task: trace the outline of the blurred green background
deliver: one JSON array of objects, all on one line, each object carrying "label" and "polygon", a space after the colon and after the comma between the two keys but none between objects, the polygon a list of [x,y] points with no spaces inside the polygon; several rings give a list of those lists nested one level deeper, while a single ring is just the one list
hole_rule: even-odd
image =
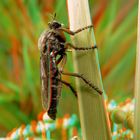
[{"label": "blurred green background", "polygon": [[[1,0],[0,3],[0,54],[0,136],[4,136],[13,128],[18,127],[23,123],[27,124],[32,120],[37,118],[37,114],[43,110],[42,108],[40,90],[40,66],[39,61],[40,55],[37,46],[38,39],[42,31],[47,28],[47,23],[51,18],[50,14],[54,14],[56,12],[58,20],[68,26],[68,18],[66,4],[66,0]],[[124,0],[126,1],[118,0],[89,0],[90,9],[96,38],[98,47],[100,63],[104,86],[106,92],[109,100],[115,99],[118,103],[124,101],[128,98],[133,98],[134,83],[135,61],[137,29],[137,19],[138,5],[136,0]],[[58,117],[62,117],[66,113],[70,114],[74,113],[78,114],[77,102],[71,91],[64,86],[62,92],[62,97],[60,100],[58,110]],[[72,54],[68,52],[68,59],[66,67],[67,71],[74,71],[72,63]],[[67,77],[62,77],[74,85],[74,79]],[[70,36],[67,36],[67,40],[69,40]]]}]

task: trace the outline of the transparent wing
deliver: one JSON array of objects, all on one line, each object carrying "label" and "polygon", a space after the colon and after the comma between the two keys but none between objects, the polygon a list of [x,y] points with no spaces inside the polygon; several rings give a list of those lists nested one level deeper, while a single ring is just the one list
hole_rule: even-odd
[{"label": "transparent wing", "polygon": [[47,52],[45,54],[41,54],[40,63],[40,68],[41,72],[40,70],[41,78],[41,94],[42,102],[44,109],[48,110],[51,102],[51,93],[52,95],[51,91],[50,86],[51,88],[50,83],[51,85],[50,81],[51,83],[50,78],[50,59],[48,49]]}]

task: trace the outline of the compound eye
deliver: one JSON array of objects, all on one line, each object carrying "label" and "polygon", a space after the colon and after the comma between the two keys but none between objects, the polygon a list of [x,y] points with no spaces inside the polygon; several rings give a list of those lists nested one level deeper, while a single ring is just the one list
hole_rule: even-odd
[{"label": "compound eye", "polygon": [[61,24],[57,23],[55,25],[56,29],[57,28],[61,27]]}]

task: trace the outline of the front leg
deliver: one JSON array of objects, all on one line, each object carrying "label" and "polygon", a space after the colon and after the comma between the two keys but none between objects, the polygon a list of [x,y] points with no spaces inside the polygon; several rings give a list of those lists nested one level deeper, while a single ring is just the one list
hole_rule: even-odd
[{"label": "front leg", "polygon": [[58,29],[62,31],[63,31],[71,35],[74,35],[86,29],[94,27],[92,26],[94,25],[90,25],[79,29],[75,31],[71,31],[70,29],[64,28],[62,27]]}]

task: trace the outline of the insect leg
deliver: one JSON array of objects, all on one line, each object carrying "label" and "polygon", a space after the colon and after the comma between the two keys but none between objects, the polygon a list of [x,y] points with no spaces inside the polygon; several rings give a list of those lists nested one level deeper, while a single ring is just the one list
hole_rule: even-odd
[{"label": "insect leg", "polygon": [[68,47],[72,48],[72,49],[80,51],[78,50],[91,50],[92,48],[92,50],[98,47],[96,45],[92,47],[85,47],[87,48],[83,47],[76,47],[72,44],[67,42],[66,44],[65,42],[65,48],[68,49]]},{"label": "insect leg", "polygon": [[66,85],[66,86],[70,88],[74,95],[77,97],[77,93],[75,89],[73,88],[71,84],[67,82],[62,80],[63,79],[57,79],[62,83]]},{"label": "insect leg", "polygon": [[94,27],[92,26],[94,25],[90,25],[79,29],[75,31],[71,31],[70,29],[64,28],[63,29],[62,27],[58,29],[61,30],[71,35],[74,35],[86,29]]},{"label": "insect leg", "polygon": [[74,73],[68,73],[62,72],[63,75],[65,75],[77,77],[81,79],[87,84],[95,90],[96,90],[101,96],[103,92],[97,87],[94,85],[88,80],[84,77],[83,76],[82,74]]},{"label": "insect leg", "polygon": [[56,64],[58,65],[61,61],[63,59],[63,55],[62,55],[57,59]]},{"label": "insect leg", "polygon": [[67,59],[67,56],[64,52],[63,57],[59,71],[62,72],[66,63]]}]

